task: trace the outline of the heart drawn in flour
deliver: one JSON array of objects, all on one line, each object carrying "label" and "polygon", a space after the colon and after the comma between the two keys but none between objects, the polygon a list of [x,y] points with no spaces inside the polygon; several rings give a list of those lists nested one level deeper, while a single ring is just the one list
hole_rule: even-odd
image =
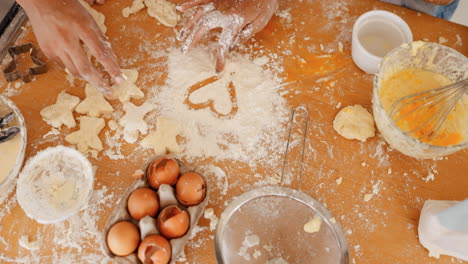
[{"label": "heart drawn in flour", "polygon": [[219,78],[214,76],[197,83],[191,86],[188,91],[185,102],[190,108],[197,110],[208,108],[216,115],[221,118],[229,118],[234,116],[238,110],[237,98],[235,88],[231,78]]}]

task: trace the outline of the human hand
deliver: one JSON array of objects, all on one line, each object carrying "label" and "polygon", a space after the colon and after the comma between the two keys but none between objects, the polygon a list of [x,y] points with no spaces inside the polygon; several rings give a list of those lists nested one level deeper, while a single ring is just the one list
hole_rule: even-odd
[{"label": "human hand", "polygon": [[229,50],[251,38],[265,27],[278,7],[278,0],[192,0],[176,7],[179,11],[184,12],[191,8],[196,7],[195,13],[185,24],[180,33],[179,39],[183,42],[182,52],[186,53],[195,45],[211,30],[217,28],[222,28],[222,32],[218,40],[216,71],[220,72],[224,69],[226,57]]},{"label": "human hand", "polygon": [[69,70],[71,74],[78,78],[85,80],[108,96],[111,92],[109,85],[102,77],[97,70],[91,63],[86,53],[82,44],[86,45],[90,52],[111,76],[117,84],[124,81],[117,59],[105,37],[97,25],[92,17],[82,5],[76,0],[18,0],[18,2],[25,10],[30,20],[39,45],[46,56],[60,65],[60,66]]}]

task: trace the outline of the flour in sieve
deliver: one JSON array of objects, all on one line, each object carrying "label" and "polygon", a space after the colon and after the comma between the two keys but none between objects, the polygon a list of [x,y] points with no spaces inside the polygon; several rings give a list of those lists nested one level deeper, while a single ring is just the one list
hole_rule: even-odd
[{"label": "flour in sieve", "polygon": [[212,157],[219,160],[236,160],[248,163],[252,166],[264,162],[275,160],[284,149],[285,125],[288,119],[289,113],[285,100],[279,95],[280,79],[270,71],[264,69],[250,60],[247,55],[233,54],[231,59],[227,62],[224,72],[218,76],[218,81],[212,83],[212,89],[206,90],[206,98],[215,101],[221,99],[215,89],[226,89],[226,83],[232,82],[235,88],[238,110],[236,114],[230,118],[218,117],[209,107],[196,110],[189,107],[185,102],[189,96],[188,92],[191,86],[215,76],[215,58],[213,52],[206,47],[198,47],[191,51],[187,56],[174,49],[168,53],[168,75],[165,85],[159,89],[155,89],[148,97],[159,107],[160,115],[177,120],[184,124],[182,135],[182,154],[186,159],[201,157]]}]

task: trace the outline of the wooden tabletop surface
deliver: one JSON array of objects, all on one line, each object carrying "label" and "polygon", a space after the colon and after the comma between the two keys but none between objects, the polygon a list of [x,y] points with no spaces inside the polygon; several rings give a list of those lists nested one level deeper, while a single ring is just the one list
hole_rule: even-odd
[{"label": "wooden tabletop surface", "polygon": [[[281,1],[280,10],[288,10],[292,18],[290,25],[276,15],[266,28],[254,38],[259,45],[248,50],[258,50],[260,46],[268,52],[278,53],[289,48],[294,56],[284,56],[282,77],[287,81],[296,81],[296,91],[285,96],[291,109],[304,104],[309,110],[311,126],[306,138],[311,147],[306,152],[302,190],[325,204],[341,225],[349,243],[351,263],[463,263],[443,255],[439,260],[428,257],[428,252],[419,244],[417,229],[420,210],[425,200],[462,200],[468,198],[468,150],[464,150],[438,161],[428,160],[421,161],[405,156],[390,148],[379,135],[363,143],[342,138],[332,129],[332,122],[338,110],[336,104],[349,105],[360,104],[371,110],[373,77],[364,73],[354,65],[351,56],[351,33],[353,23],[360,14],[373,9],[389,10],[402,17],[413,31],[414,39],[435,42],[446,39],[444,44],[468,56],[468,28],[406,9],[371,0],[301,1]],[[91,228],[83,225],[84,230],[54,226],[40,225],[26,216],[11,193],[9,200],[0,206],[0,263],[52,263],[57,260],[61,263],[96,263],[89,258],[102,255],[101,241],[94,236],[72,234]],[[131,5],[131,0],[114,1],[108,0],[106,4],[95,8],[106,15],[107,35],[124,68],[138,68],[141,75],[138,84],[146,92],[149,87],[163,84],[166,76],[164,58],[151,56],[152,52],[164,51],[167,47],[181,45],[175,38],[174,30],[158,24],[143,11],[127,19],[121,16],[122,8]],[[40,117],[39,111],[54,102],[58,93],[64,89],[77,96],[84,97],[83,83],[76,81],[73,87],[66,80],[66,74],[50,62],[50,71],[32,82],[16,88],[0,77],[0,91],[7,90],[25,117],[28,133],[27,159],[47,147],[66,143],[61,135],[51,142],[42,138],[51,129]],[[97,168],[95,190],[107,187],[107,196],[98,209],[98,215],[81,215],[80,220],[89,216],[98,231],[102,229],[112,209],[129,184],[133,182],[131,175],[153,157],[149,151],[130,159],[113,160],[101,155],[97,159],[89,158]],[[215,161],[207,157],[189,165],[193,167],[214,163],[226,172],[229,183],[228,195],[220,195],[220,190],[214,188],[209,205],[218,217],[225,208],[226,201],[250,189],[255,180],[251,175],[257,173],[264,175],[280,171],[281,167],[253,169],[236,161]],[[215,263],[213,240],[214,232],[208,229],[209,220],[202,218],[198,224],[203,228],[185,247],[187,263]],[[18,239],[25,235],[33,239],[40,237],[39,250],[29,251],[19,246]],[[68,230],[71,234],[62,235],[70,241],[77,237],[76,245],[65,249],[54,235],[57,230]],[[28,24],[17,44],[36,41]],[[379,191],[368,203],[364,201],[364,194],[372,192],[372,186],[379,183]],[[123,151],[127,156],[132,153],[134,146],[125,144]],[[436,179],[430,181],[423,180],[432,173]],[[316,82],[321,78],[329,76],[329,82]],[[333,89],[325,88],[333,81],[337,81]],[[344,50],[339,52],[339,42],[344,43]],[[62,129],[63,136],[71,130]],[[209,183],[215,183],[217,179],[208,179]],[[335,182],[342,177],[341,185]]]}]

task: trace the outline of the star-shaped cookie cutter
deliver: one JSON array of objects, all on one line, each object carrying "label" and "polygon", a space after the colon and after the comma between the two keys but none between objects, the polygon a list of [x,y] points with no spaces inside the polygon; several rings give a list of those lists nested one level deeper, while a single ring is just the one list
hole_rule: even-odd
[{"label": "star-shaped cookie cutter", "polygon": [[[22,45],[10,47],[7,51],[12,59],[10,63],[6,67],[3,71],[3,75],[8,82],[12,82],[21,78],[25,83],[32,81],[33,75],[37,75],[42,74],[47,72],[47,68],[46,63],[39,58],[37,50],[34,47],[32,43],[28,43]],[[18,55],[23,53],[29,53],[32,60],[35,65],[29,68],[27,72],[24,73],[17,70],[17,65]]]}]

